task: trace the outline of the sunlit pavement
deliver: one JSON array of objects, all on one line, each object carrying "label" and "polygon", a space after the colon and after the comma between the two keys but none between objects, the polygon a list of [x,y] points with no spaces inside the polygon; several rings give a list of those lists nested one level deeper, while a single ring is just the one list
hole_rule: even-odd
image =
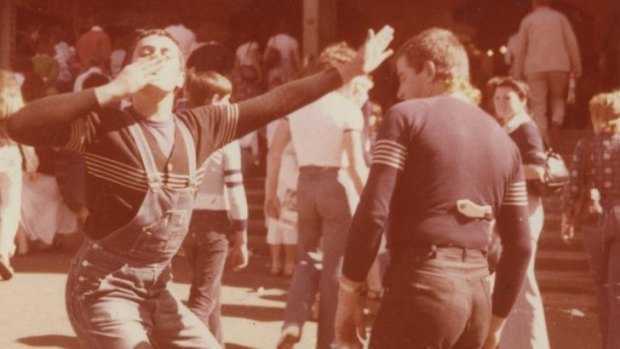
[{"label": "sunlit pavement", "polygon": [[[58,251],[37,253],[13,259],[17,273],[12,281],[0,282],[0,349],[11,348],[80,348],[67,319],[64,306],[64,285],[70,257]],[[238,273],[226,272],[223,293],[224,331],[228,349],[257,348],[274,348],[278,337],[288,280],[267,275],[267,255],[253,256],[249,269]],[[555,294],[545,294],[545,305],[552,348],[567,349],[595,349],[600,347],[592,295]],[[190,271],[184,258],[177,258],[174,263],[175,277],[172,289],[179,298],[186,299],[189,289]],[[302,341],[296,348],[313,349],[317,325],[312,322],[306,325]]]}]

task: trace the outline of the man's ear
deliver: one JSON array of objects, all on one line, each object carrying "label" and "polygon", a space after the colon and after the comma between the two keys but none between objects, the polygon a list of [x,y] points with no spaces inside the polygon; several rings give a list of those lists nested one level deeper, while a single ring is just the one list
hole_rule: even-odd
[{"label": "man's ear", "polygon": [[217,105],[222,101],[222,97],[218,94],[217,93],[212,96],[210,101],[207,101],[209,105]]},{"label": "man's ear", "polygon": [[436,66],[433,61],[428,61],[424,63],[423,71],[429,82],[434,82],[437,72]]},{"label": "man's ear", "polygon": [[175,86],[178,88],[183,88],[185,81],[186,74],[185,71],[181,71],[181,72],[178,77],[178,79]]}]

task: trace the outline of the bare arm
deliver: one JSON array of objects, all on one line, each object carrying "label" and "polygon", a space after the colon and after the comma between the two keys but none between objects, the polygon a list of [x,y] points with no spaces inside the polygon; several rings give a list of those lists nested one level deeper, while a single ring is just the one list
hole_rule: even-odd
[{"label": "bare arm", "polygon": [[279,201],[277,197],[277,190],[281,165],[282,154],[285,148],[291,140],[291,135],[288,121],[282,119],[279,123],[273,138],[267,157],[267,169],[265,197],[265,212],[266,216],[274,218],[279,218]]},{"label": "bare arm", "polygon": [[348,171],[354,183],[357,193],[361,195],[368,176],[368,169],[365,163],[364,159],[361,135],[359,131],[352,130],[344,133],[344,147],[349,163]]}]

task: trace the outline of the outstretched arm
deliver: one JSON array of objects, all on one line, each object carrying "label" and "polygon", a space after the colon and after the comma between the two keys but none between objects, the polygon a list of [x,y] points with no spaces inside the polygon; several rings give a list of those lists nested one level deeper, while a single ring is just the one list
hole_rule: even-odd
[{"label": "outstretched arm", "polygon": [[264,95],[247,100],[238,104],[239,118],[234,138],[238,138],[254,130],[259,128],[276,119],[288,114],[301,107],[312,102],[327,93],[336,89],[356,76],[371,73],[393,53],[388,47],[393,38],[393,29],[387,25],[377,33],[370,31],[366,42],[359,50],[356,56],[350,61],[334,69],[281,85]]}]

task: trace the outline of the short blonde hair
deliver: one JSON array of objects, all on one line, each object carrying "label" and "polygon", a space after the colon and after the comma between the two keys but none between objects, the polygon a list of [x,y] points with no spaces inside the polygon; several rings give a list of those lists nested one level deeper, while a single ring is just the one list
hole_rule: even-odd
[{"label": "short blonde hair", "polygon": [[0,70],[0,120],[8,117],[22,108],[24,104],[19,84],[18,83],[13,72],[5,70]]},{"label": "short blonde hair", "polygon": [[10,139],[6,129],[6,124],[7,118],[22,108],[24,104],[20,87],[13,72],[6,70],[0,70],[0,146],[4,146],[14,144],[12,140]]},{"label": "short blonde hair", "polygon": [[620,133],[620,90],[606,93],[601,93],[594,96],[589,103],[592,124],[595,132],[598,133],[606,133],[615,134]]}]

